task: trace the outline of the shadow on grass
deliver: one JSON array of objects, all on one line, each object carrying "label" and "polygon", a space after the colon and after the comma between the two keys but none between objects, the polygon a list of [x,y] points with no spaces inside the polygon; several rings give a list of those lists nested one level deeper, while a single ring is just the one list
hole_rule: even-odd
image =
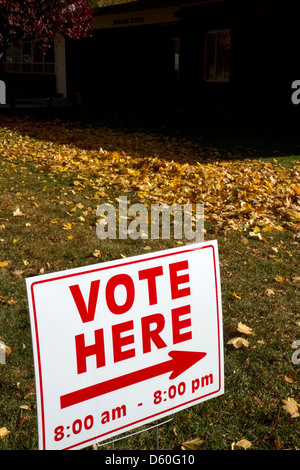
[{"label": "shadow on grass", "polygon": [[[208,160],[261,159],[298,157],[300,153],[300,137],[297,131],[299,117],[296,112],[286,114],[276,110],[254,111],[249,112],[219,107],[202,107],[198,112],[186,110],[182,112],[168,110],[164,112],[160,109],[155,110],[146,107],[110,106],[104,103],[103,106],[73,106],[46,108],[31,108],[2,109],[0,115],[0,126],[8,123],[15,132],[24,133],[37,140],[50,140],[59,144],[73,145],[84,150],[98,150],[102,148],[109,151],[120,151],[124,150],[134,157],[152,156],[154,141],[145,139],[142,149],[138,149],[134,139],[136,135],[151,135],[159,142],[172,139],[182,145],[188,141],[193,143],[195,151],[186,158],[191,163]],[[167,153],[162,145],[156,148],[158,157],[168,159]],[[106,140],[107,135],[100,130],[104,128],[110,130],[109,141]],[[121,149],[125,141],[127,149]],[[178,158],[182,164],[180,151]]]}]

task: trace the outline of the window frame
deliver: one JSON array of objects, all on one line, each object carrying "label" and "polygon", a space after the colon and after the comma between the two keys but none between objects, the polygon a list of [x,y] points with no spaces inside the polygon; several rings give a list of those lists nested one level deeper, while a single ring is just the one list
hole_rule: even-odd
[{"label": "window frame", "polygon": [[[229,28],[225,28],[223,29],[219,29],[209,30],[205,32],[205,41],[204,62],[204,80],[205,82],[214,83],[229,83],[230,81],[230,68],[229,71],[229,75],[228,79],[223,79],[213,78],[215,79],[207,78],[208,64],[208,36],[212,34],[215,34],[217,39],[217,34],[227,32],[225,33],[230,33],[230,38],[231,36],[232,30]],[[214,58],[215,70],[214,74],[216,78],[217,57],[217,42],[216,40]]]},{"label": "window frame", "polygon": [[[12,41],[9,45],[11,48],[11,61],[6,60],[6,56],[4,56],[3,64],[5,73],[22,74],[28,74],[51,75],[55,75],[55,54],[54,56],[52,61],[45,61],[46,54],[41,54],[42,61],[34,61],[34,44],[38,44],[38,40],[29,40],[24,38],[16,41]],[[31,61],[24,61],[23,52],[23,46],[29,43],[31,44]],[[13,48],[18,46],[20,50],[20,61],[14,61],[13,52]],[[55,53],[54,41],[53,43],[53,54]],[[39,72],[38,68],[42,69]],[[47,67],[50,69],[47,71]]]}]

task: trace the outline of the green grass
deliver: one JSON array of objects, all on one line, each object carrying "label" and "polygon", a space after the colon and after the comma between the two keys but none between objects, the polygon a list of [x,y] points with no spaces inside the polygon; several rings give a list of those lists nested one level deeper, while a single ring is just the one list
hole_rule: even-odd
[{"label": "green grass", "polygon": [[[292,396],[299,404],[299,365],[292,363],[292,342],[300,338],[299,291],[299,239],[293,231],[267,232],[262,240],[249,236],[248,232],[237,231],[214,234],[214,224],[206,226],[206,239],[218,239],[220,259],[224,332],[225,380],[225,394],[176,414],[170,422],[161,425],[159,429],[160,449],[179,450],[183,442],[198,438],[203,441],[201,450],[229,450],[233,442],[247,438],[257,450],[295,449],[300,447],[299,418],[292,418],[282,407],[282,400]],[[26,277],[120,258],[157,250],[177,246],[175,241],[153,240],[100,241],[96,235],[96,206],[107,200],[95,199],[87,187],[78,192],[75,183],[77,176],[75,171],[56,173],[21,156],[15,159],[3,156],[0,165],[0,262],[9,261],[8,265],[0,268],[0,336],[12,350],[5,365],[0,363],[0,428],[6,427],[10,433],[0,440],[0,450],[37,450],[37,427],[34,374],[30,325],[25,284]],[[156,430],[124,438],[114,444],[116,449],[156,449]],[[249,347],[237,349],[226,343],[235,336],[241,336],[249,341]],[[252,328],[255,335],[247,336],[236,331],[239,321]],[[285,374],[291,370],[297,375],[293,383],[285,381]],[[289,165],[293,157],[282,156],[282,163]],[[18,206],[23,215],[13,215]],[[109,191],[109,197],[112,201],[117,195]],[[100,250],[101,257],[94,256],[95,250]],[[266,289],[271,289],[274,294],[267,296]],[[109,443],[99,449],[111,448]],[[71,223],[72,230],[64,229]],[[7,137],[2,131],[2,138]]]}]

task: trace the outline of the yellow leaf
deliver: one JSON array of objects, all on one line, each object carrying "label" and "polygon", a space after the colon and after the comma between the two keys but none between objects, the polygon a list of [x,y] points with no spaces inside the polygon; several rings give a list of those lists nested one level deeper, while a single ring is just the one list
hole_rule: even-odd
[{"label": "yellow leaf", "polygon": [[72,223],[67,223],[63,225],[63,230],[71,230],[73,227]]},{"label": "yellow leaf", "polygon": [[251,330],[253,329],[245,325],[240,322],[239,323],[237,329],[239,332],[250,335],[254,335],[253,331]]},{"label": "yellow leaf", "polygon": [[93,256],[98,257],[96,258],[101,257],[101,251],[97,249],[96,249],[93,254]]},{"label": "yellow leaf", "polygon": [[4,267],[8,265],[10,262],[11,261],[2,261],[4,262],[0,262],[0,267]]},{"label": "yellow leaf", "polygon": [[31,411],[31,408],[27,405],[22,405],[18,408],[23,409],[29,411]]},{"label": "yellow leaf", "polygon": [[181,448],[183,450],[199,450],[204,441],[197,438],[196,439],[182,443]]},{"label": "yellow leaf", "polygon": [[295,191],[299,196],[300,194],[300,185],[292,184],[291,186]]},{"label": "yellow leaf", "polygon": [[235,292],[232,293],[231,291],[230,294],[234,297],[238,299],[241,299],[240,295],[239,297]]},{"label": "yellow leaf", "polygon": [[253,231],[251,231],[250,233],[249,231],[249,236],[254,237],[256,237],[260,239],[258,240],[262,240],[262,238],[261,233],[257,233]]},{"label": "yellow leaf", "polygon": [[294,399],[289,397],[287,400],[282,400],[282,401],[284,404],[283,409],[285,409],[291,416],[293,418],[299,417],[300,415],[298,411],[300,406]]},{"label": "yellow leaf", "polygon": [[262,231],[265,232],[270,232],[274,231],[274,229],[271,225],[267,225],[263,227]]},{"label": "yellow leaf", "polygon": [[266,289],[264,293],[266,296],[270,297],[276,294],[275,293],[272,289]]},{"label": "yellow leaf", "polygon": [[281,276],[277,276],[273,279],[276,279],[274,280],[281,283],[285,281],[285,278]]},{"label": "yellow leaf", "polygon": [[245,449],[245,450],[251,447],[252,445],[252,443],[246,439],[243,439],[237,442],[238,443],[233,442],[231,445],[231,449],[234,450],[238,450]]},{"label": "yellow leaf", "polygon": [[249,342],[243,338],[241,337],[236,337],[231,339],[230,339],[227,344],[232,344],[236,349],[240,348],[244,346],[244,347],[248,347],[249,346]]},{"label": "yellow leaf", "polygon": [[296,381],[297,375],[295,371],[291,370],[291,371],[286,372],[285,376],[285,380],[289,383],[294,383]]},{"label": "yellow leaf", "polygon": [[19,207],[18,206],[14,212],[13,210],[13,216],[22,216],[24,215],[21,211]]},{"label": "yellow leaf", "polygon": [[1,439],[8,435],[11,432],[9,431],[8,431],[6,427],[2,427],[1,429],[0,427],[0,437]]},{"label": "yellow leaf", "polygon": [[7,304],[11,305],[15,303],[15,300],[12,298],[9,300],[2,296],[0,296],[0,303]]}]

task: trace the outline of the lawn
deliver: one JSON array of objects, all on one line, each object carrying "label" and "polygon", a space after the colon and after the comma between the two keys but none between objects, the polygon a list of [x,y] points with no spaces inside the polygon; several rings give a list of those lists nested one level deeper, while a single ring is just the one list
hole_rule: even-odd
[{"label": "lawn", "polygon": [[[296,150],[284,152],[274,143],[263,148],[253,142],[236,140],[216,142],[177,133],[147,131],[143,129],[126,129],[109,124],[41,119],[36,117],[1,115],[0,123],[0,339],[6,346],[6,364],[0,364],[0,450],[34,450],[38,447],[34,373],[30,326],[25,283],[26,277],[82,266],[177,246],[185,241],[158,239],[99,240],[96,234],[98,204],[108,202],[117,206],[119,196],[126,195],[129,201],[146,204],[203,203],[205,210],[205,240],[217,239],[219,244],[224,334],[225,380],[225,395],[177,413],[172,420],[159,427],[159,449],[174,450],[192,447],[205,450],[227,450],[247,447],[254,450],[292,450],[300,448],[299,416],[300,412],[299,379],[299,365],[292,344],[300,338],[299,291],[299,207],[300,185],[299,158]],[[151,430],[116,442],[115,448],[132,450],[156,448],[156,430]],[[108,444],[98,449],[112,448]]]}]

